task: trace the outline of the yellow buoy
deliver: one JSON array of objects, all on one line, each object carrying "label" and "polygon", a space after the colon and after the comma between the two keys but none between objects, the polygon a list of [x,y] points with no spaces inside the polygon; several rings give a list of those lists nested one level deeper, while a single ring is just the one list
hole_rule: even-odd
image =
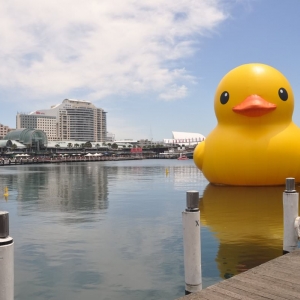
[{"label": "yellow buoy", "polygon": [[8,187],[5,187],[4,190],[4,196],[8,196],[9,195],[8,191]]}]

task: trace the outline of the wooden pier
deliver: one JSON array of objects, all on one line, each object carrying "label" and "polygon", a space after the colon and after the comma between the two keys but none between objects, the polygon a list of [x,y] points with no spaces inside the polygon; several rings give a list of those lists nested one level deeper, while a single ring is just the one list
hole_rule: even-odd
[{"label": "wooden pier", "polygon": [[199,300],[204,299],[209,300],[250,299],[274,299],[278,300],[285,299],[300,299],[300,249],[298,249],[293,252],[279,257],[231,278],[206,288],[199,292],[182,297],[177,300]]}]

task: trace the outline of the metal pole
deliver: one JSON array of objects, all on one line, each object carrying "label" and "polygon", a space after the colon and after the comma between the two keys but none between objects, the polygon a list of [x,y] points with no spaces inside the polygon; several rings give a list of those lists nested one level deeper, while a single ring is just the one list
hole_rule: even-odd
[{"label": "metal pole", "polygon": [[183,226],[183,234],[184,256],[185,283],[185,295],[192,293],[200,291],[202,288],[201,261],[201,250],[200,227],[200,222],[199,199],[199,192],[195,191],[188,191],[186,195],[186,210],[182,212]]},{"label": "metal pole", "polygon": [[12,237],[9,236],[9,216],[8,212],[4,211],[0,211],[0,300],[14,300],[14,243]]},{"label": "metal pole", "polygon": [[295,178],[286,178],[286,189],[283,194],[283,208],[284,226],[283,249],[283,254],[285,254],[293,251],[297,248],[298,242],[298,233],[295,227],[295,221],[298,216],[298,205],[299,193],[295,189]]}]

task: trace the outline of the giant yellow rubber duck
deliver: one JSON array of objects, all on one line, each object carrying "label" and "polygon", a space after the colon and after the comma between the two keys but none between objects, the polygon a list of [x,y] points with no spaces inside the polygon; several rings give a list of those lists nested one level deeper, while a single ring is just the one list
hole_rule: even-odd
[{"label": "giant yellow rubber duck", "polygon": [[293,123],[292,118],[294,103],[293,91],[288,81],[279,71],[272,67],[264,64],[253,63],[239,66],[226,74],[220,82],[217,88],[214,101],[214,107],[218,123],[216,127],[207,137],[205,141],[200,143],[194,150],[194,162],[208,180],[214,184],[254,186],[283,185],[287,177],[293,177],[300,183],[300,128]]}]

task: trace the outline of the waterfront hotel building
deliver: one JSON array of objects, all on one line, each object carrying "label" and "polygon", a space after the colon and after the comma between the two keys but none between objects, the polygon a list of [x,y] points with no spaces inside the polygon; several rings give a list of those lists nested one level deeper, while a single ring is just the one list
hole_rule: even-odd
[{"label": "waterfront hotel building", "polygon": [[17,114],[16,121],[16,129],[25,128],[30,128],[42,130],[46,133],[49,141],[76,140],[86,142],[88,141],[93,142],[105,142],[106,140],[107,127],[106,122],[106,113],[103,109],[95,107],[91,102],[83,100],[70,99],[66,99],[60,104],[54,105],[49,109],[44,109],[35,111],[28,114]]}]

